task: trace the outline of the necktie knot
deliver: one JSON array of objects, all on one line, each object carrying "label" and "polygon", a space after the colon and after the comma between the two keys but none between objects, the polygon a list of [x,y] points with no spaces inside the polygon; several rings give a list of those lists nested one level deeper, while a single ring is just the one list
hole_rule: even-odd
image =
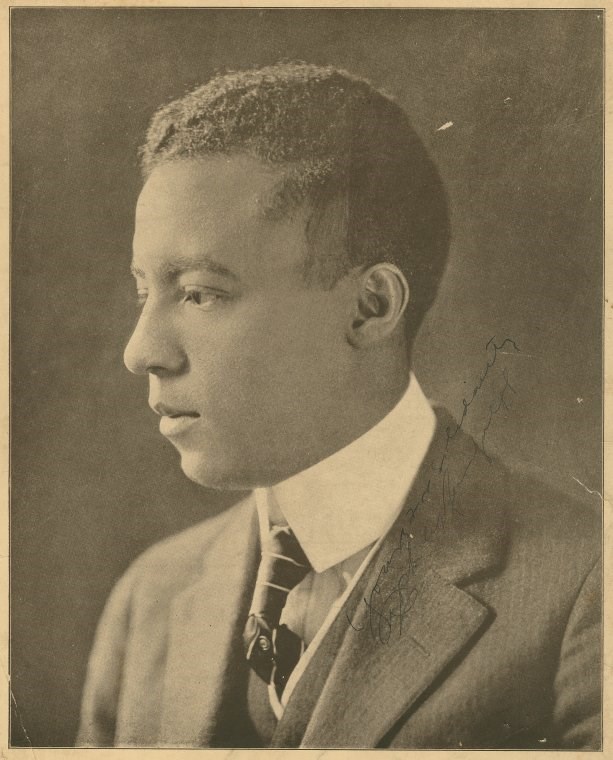
[{"label": "necktie knot", "polygon": [[274,526],[262,546],[262,555],[257,577],[251,612],[246,624],[243,638],[248,661],[257,674],[268,683],[274,683],[279,693],[300,656],[302,644],[299,638],[285,626],[279,625],[282,612],[290,591],[301,582],[311,569],[310,564],[289,526]]}]

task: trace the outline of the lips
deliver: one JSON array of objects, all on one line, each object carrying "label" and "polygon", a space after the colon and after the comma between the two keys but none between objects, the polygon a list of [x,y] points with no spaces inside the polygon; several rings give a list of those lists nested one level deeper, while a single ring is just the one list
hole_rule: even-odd
[{"label": "lips", "polygon": [[153,405],[153,409],[161,418],[159,427],[162,434],[167,437],[179,435],[187,430],[199,419],[200,415],[194,411],[186,410],[160,403]]},{"label": "lips", "polygon": [[199,418],[199,415],[194,415],[182,414],[184,415],[168,416],[162,416],[159,425],[160,432],[167,437],[171,437],[179,435],[185,432],[195,424]]},{"label": "lips", "polygon": [[197,412],[179,407],[172,406],[159,402],[150,407],[159,415],[174,418],[184,416],[191,416],[198,417],[199,415]]}]

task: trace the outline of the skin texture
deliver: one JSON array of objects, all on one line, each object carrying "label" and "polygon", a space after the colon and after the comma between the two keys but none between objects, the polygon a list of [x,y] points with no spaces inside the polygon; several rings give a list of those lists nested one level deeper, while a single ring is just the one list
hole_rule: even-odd
[{"label": "skin texture", "polygon": [[[270,196],[283,171],[246,156],[226,156],[170,162],[156,168],[145,183],[136,208],[133,269],[143,310],[123,356],[129,371],[149,376],[149,405],[161,415],[160,428],[180,453],[182,469],[190,479],[212,488],[244,489],[273,484],[321,460],[367,431],[393,407],[406,387],[409,369],[402,319],[408,298],[408,284],[396,267],[383,264],[365,272],[357,269],[340,279],[332,289],[305,283],[301,272],[306,250],[305,227],[308,211],[305,205],[281,220],[267,220],[262,213],[262,199]],[[330,236],[330,251],[340,243]]]}]

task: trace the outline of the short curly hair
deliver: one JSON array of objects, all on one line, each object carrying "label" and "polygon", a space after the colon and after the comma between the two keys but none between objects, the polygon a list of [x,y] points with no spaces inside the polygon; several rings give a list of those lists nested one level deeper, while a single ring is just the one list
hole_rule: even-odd
[{"label": "short curly hair", "polygon": [[[312,209],[307,226],[308,254],[304,265],[305,279],[331,288],[344,273],[357,266],[366,267],[385,260],[398,266],[407,278],[412,292],[407,316],[412,336],[434,299],[448,256],[450,229],[447,199],[439,173],[400,105],[365,80],[331,67],[285,62],[262,68],[221,74],[180,98],[160,108],[152,118],[140,156],[144,179],[162,163],[219,154],[248,154],[268,164],[282,166],[284,179],[267,214],[281,216],[306,201]],[[342,199],[344,251],[331,253],[322,242],[319,222],[333,199]]]}]

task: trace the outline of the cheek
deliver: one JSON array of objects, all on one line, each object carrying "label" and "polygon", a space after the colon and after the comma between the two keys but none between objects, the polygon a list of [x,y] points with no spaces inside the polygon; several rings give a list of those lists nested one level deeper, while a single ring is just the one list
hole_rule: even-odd
[{"label": "cheek", "polygon": [[251,331],[244,357],[253,383],[262,392],[266,391],[280,403],[288,403],[289,399],[297,397],[306,403],[310,396],[320,396],[322,385],[326,386],[331,375],[340,373],[345,354],[341,332],[332,317],[308,308],[300,308],[295,304],[288,304],[286,308],[278,312],[275,319],[271,320]]},{"label": "cheek", "polygon": [[283,412],[282,407],[294,407],[296,397],[306,403],[311,396],[317,397],[333,376],[340,374],[346,348],[337,317],[318,304],[291,295],[271,302],[257,304],[237,310],[227,321],[221,320],[204,333],[192,337],[189,354],[193,380],[205,402],[213,403],[217,409],[233,417],[238,414],[253,416],[264,414],[278,418]]}]

